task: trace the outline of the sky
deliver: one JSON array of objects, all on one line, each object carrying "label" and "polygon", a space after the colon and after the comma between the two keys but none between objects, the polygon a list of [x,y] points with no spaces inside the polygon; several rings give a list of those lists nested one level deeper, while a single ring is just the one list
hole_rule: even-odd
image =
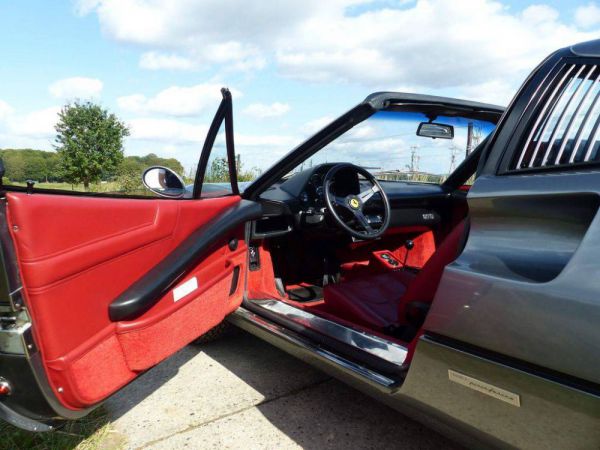
[{"label": "sky", "polygon": [[195,166],[206,132],[220,99],[220,86],[228,86],[233,93],[236,148],[246,167],[264,169],[324,125],[376,91],[398,91],[443,95],[506,105],[530,71],[551,51],[581,41],[600,38],[600,3],[586,1],[398,0],[292,0],[281,1],[215,0],[18,0],[0,0],[0,148],[33,148],[52,151],[57,113],[63,105],[78,99],[96,101],[128,123],[132,135],[125,140],[126,155],[157,154],[178,159],[188,168]]},{"label": "sky", "polygon": [[[434,139],[416,135],[419,123],[430,121],[426,114],[402,111],[379,111],[321,149],[295,170],[301,170],[316,164],[349,161],[370,171],[375,174],[385,171],[407,170],[445,176],[452,172],[464,158],[466,154],[468,128],[469,124],[473,127],[475,145],[483,140],[494,128],[494,123],[462,117],[437,116],[434,122],[453,126],[453,139]],[[440,178],[434,177],[432,181]]]}]

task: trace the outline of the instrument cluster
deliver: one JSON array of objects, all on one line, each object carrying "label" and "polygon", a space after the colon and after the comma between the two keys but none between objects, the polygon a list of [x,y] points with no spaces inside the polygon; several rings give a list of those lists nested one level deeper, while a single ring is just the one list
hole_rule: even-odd
[{"label": "instrument cluster", "polygon": [[300,200],[304,206],[312,206],[317,207],[325,205],[325,201],[323,183],[323,174],[315,173],[310,178],[304,189],[300,195]]}]

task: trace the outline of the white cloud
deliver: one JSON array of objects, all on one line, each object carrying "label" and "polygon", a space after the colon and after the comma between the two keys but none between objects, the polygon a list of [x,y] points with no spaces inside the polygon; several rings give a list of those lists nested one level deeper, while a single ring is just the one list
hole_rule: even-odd
[{"label": "white cloud", "polygon": [[243,109],[242,113],[248,116],[260,119],[278,117],[283,115],[287,113],[291,109],[289,105],[284,103],[276,102],[271,104],[255,103],[251,104]]},{"label": "white cloud", "polygon": [[574,17],[576,24],[584,28],[588,28],[600,25],[600,8],[597,4],[593,2],[581,7],[578,7],[575,11]]},{"label": "white cloud", "polygon": [[19,137],[42,138],[51,138],[55,133],[54,127],[58,120],[58,114],[61,108],[56,106],[33,111],[24,115],[11,115],[8,119],[8,130],[10,134]]},{"label": "white cloud", "polygon": [[195,70],[205,68],[214,65],[221,65],[228,71],[250,71],[262,69],[266,64],[266,59],[263,55],[255,46],[242,44],[237,42],[224,42],[226,43],[205,44],[189,50],[186,57],[175,54],[152,51],[143,53],[140,58],[139,66],[144,69],[153,70]]},{"label": "white cloud", "polygon": [[28,113],[19,113],[4,101],[0,100],[0,140],[4,148],[36,148],[52,150],[52,141],[55,134],[54,126],[58,120],[58,113],[61,107],[55,106],[31,111]]},{"label": "white cloud", "polygon": [[94,11],[98,16],[104,33],[118,40],[164,48],[184,47],[191,48],[201,45],[235,42],[239,43],[268,41],[275,35],[286,32],[300,21],[309,17],[317,11],[331,8],[321,4],[326,3],[333,5],[346,4],[351,2],[337,0],[322,2],[318,0],[289,0],[285,2],[248,2],[240,0],[207,0],[201,1],[185,0],[81,0],[77,2],[79,14],[88,14]]},{"label": "white cloud", "polygon": [[131,135],[130,139],[166,143],[170,145],[176,144],[195,143],[201,143],[205,140],[208,128],[206,125],[197,125],[170,119],[139,118],[128,121],[131,131]]},{"label": "white cloud", "polygon": [[539,4],[537,5],[532,5],[528,7],[522,12],[521,17],[524,22],[532,24],[544,23],[557,21],[559,19],[559,15],[558,11],[547,5]]},{"label": "white cloud", "polygon": [[175,50],[187,52],[197,65],[224,64],[226,69],[239,70],[255,70],[264,67],[266,61],[263,55],[264,48],[273,37],[286,32],[303,18],[307,18],[318,4],[320,0],[289,0],[285,2],[249,2],[238,0],[206,0],[201,2],[190,0],[150,0],[78,0],[76,10],[82,15],[96,13],[104,33],[115,40],[147,46],[155,50]]},{"label": "white cloud", "polygon": [[256,46],[249,44],[244,44],[234,41],[211,44],[195,49],[192,53],[197,60],[204,64],[219,64],[231,71],[236,70],[240,71],[261,70],[266,64],[266,59],[261,52]]},{"label": "white cloud", "polygon": [[[182,161],[187,168],[195,165],[199,156],[201,145],[205,140],[208,129],[206,124],[197,125],[174,119],[139,118],[128,121],[131,131],[131,136],[127,139],[134,149],[134,154],[146,154],[159,144],[163,152],[175,157]],[[293,136],[272,134],[250,134],[236,133],[235,137],[236,153],[240,155],[246,169],[250,169],[254,167],[265,168],[269,167],[274,161],[288,152],[292,146],[298,143],[299,139]]]},{"label": "white cloud", "polygon": [[258,168],[263,170],[272,166],[274,162],[282,157],[301,141],[298,137],[289,135],[267,134],[262,135],[258,134],[242,134],[235,135],[235,143],[236,153],[240,155],[243,165],[246,170],[254,168]]},{"label": "white cloud", "polygon": [[[172,150],[174,144],[204,143],[209,127],[205,124],[198,125],[172,119],[138,118],[127,121],[131,131],[130,139],[148,141],[166,142]],[[270,134],[260,135],[236,134],[235,139],[236,148],[253,147],[280,146],[289,146],[297,142],[297,139],[291,136]]]},{"label": "white cloud", "polygon": [[[143,115],[152,114],[163,114],[178,117],[182,117],[197,116],[208,109],[215,111],[222,97],[221,90],[222,84],[212,83],[205,83],[188,87],[174,86],[168,88],[161,91],[153,97],[147,97],[141,94],[136,94],[120,97],[117,100],[118,107],[125,111]],[[242,96],[239,91],[232,89],[232,96],[237,97]]]},{"label": "white cloud", "polygon": [[258,70],[271,60],[283,76],[311,82],[349,82],[379,89],[405,85],[428,92],[444,89],[467,89],[487,83],[505,82],[514,90],[531,69],[551,51],[567,45],[597,37],[599,29],[583,31],[576,26],[591,28],[600,24],[600,15],[594,2],[577,10],[575,24],[571,25],[553,8],[540,4],[521,9],[510,8],[495,0],[448,1],[444,0],[393,1],[381,0],[289,0],[285,2],[250,2],[239,0],[83,0],[79,5],[82,13],[95,13],[105,34],[119,41],[141,45],[154,52],[161,51],[187,58],[200,68],[216,66],[221,69]]},{"label": "white cloud", "polygon": [[286,147],[289,151],[290,146],[298,142],[298,140],[292,136],[282,135],[253,135],[239,134],[235,136],[235,143],[236,147],[255,147],[278,146]]},{"label": "white cloud", "polygon": [[2,122],[8,118],[13,112],[14,111],[12,107],[6,102],[2,100],[0,100],[0,122]]},{"label": "white cloud", "polygon": [[512,13],[500,3],[489,0],[480,0],[447,2],[442,0],[420,0],[412,8],[398,9],[385,9],[368,12],[355,17],[347,17],[341,13],[334,17],[317,16],[305,22],[281,41],[277,59],[281,71],[288,76],[309,81],[347,81],[382,86],[392,83],[414,85],[428,89],[436,89],[476,84],[492,80],[509,78],[514,85],[516,79],[521,79],[547,54],[555,49],[571,43],[595,37],[593,33],[583,33],[560,22],[556,11],[546,6],[532,6],[517,14]]},{"label": "white cloud", "polygon": [[462,86],[454,96],[458,98],[472,99],[477,101],[506,106],[515,94],[517,86],[515,86],[506,80],[493,79],[489,81],[481,83]]},{"label": "white cloud", "polygon": [[175,70],[189,70],[194,68],[195,64],[191,59],[173,54],[167,54],[153,51],[151,52],[147,52],[142,55],[140,59],[140,67],[145,69],[152,70],[168,69]]},{"label": "white cloud", "polygon": [[81,77],[72,77],[59,80],[53,83],[49,87],[49,91],[52,96],[56,98],[68,100],[73,99],[86,99],[99,97],[103,88],[103,84],[101,80],[93,78]]},{"label": "white cloud", "polygon": [[303,133],[307,135],[311,135],[317,132],[333,121],[335,118],[331,116],[323,116],[312,120],[306,123],[302,128]]},{"label": "white cloud", "polygon": [[58,106],[36,110],[24,114],[20,114],[11,107],[6,108],[6,102],[0,101],[0,140],[3,148],[34,148],[48,150],[52,150],[52,142],[55,134],[54,127],[58,119],[58,113],[60,109]]}]

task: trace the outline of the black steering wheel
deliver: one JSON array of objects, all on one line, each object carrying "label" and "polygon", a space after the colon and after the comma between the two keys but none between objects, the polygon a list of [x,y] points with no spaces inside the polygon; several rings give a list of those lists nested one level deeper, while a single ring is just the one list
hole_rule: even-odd
[{"label": "black steering wheel", "polygon": [[[375,239],[384,234],[390,224],[390,205],[387,196],[374,176],[366,170],[362,168],[349,163],[342,163],[331,167],[324,178],[323,186],[327,208],[338,225],[352,236],[361,239]],[[335,177],[341,170],[351,170],[362,176],[371,184],[369,188],[355,195],[353,194],[342,196],[336,195],[332,190],[335,183]],[[376,195],[382,198],[383,204],[383,209],[380,220],[372,221],[364,214],[364,206]],[[350,219],[342,218],[337,208],[341,208],[350,213]]]}]

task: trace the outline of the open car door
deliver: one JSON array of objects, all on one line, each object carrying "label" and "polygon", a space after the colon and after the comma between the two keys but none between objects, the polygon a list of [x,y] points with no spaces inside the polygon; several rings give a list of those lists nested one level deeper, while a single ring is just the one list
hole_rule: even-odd
[{"label": "open car door", "polygon": [[[147,197],[115,197],[6,187],[0,200],[1,288],[0,307],[0,417],[22,428],[40,431],[49,429],[53,419],[77,419],[141,374],[215,326],[240,305],[242,300],[246,260],[244,224],[260,215],[259,204],[242,199],[238,194],[235,172],[230,91],[224,90],[222,102],[211,126],[202,152],[193,195],[178,199]],[[218,197],[202,196],[202,183],[211,151],[223,125],[230,173],[231,190]]]}]

